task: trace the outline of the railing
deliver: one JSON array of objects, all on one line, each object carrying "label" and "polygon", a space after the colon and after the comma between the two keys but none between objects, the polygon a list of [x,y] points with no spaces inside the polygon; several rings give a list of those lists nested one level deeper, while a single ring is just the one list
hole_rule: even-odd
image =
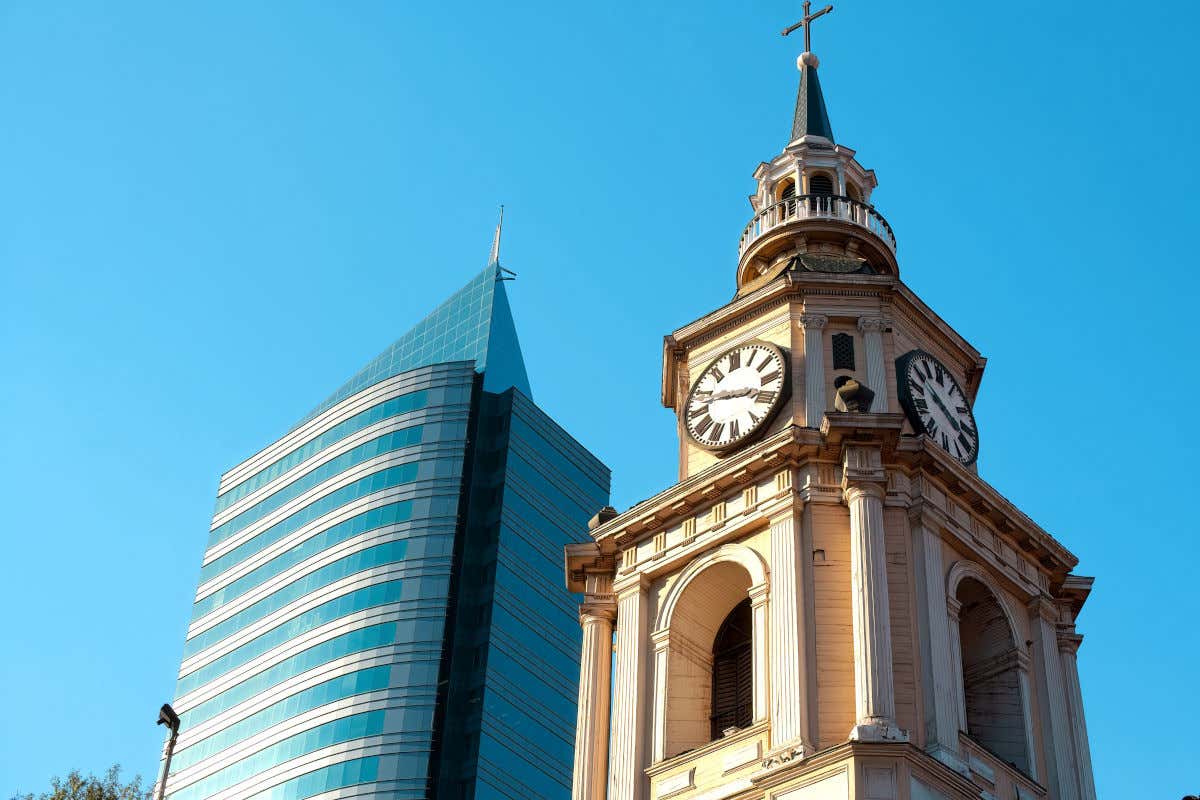
[{"label": "railing", "polygon": [[846,221],[867,229],[886,242],[894,253],[896,248],[895,236],[886,220],[871,205],[845,196],[808,194],[785,199],[771,205],[756,214],[746,226],[739,242],[739,257],[756,240],[773,229],[785,224],[804,219],[833,219]]}]

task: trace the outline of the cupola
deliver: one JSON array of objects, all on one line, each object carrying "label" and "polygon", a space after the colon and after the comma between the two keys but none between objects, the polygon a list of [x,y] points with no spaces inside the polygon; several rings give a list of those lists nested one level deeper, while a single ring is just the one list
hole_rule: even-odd
[{"label": "cupola", "polygon": [[873,170],[866,169],[857,161],[855,151],[836,142],[818,75],[819,59],[809,49],[809,24],[832,9],[831,5],[813,15],[809,13],[810,3],[805,2],[803,21],[784,31],[784,36],[803,26],[807,47],[797,60],[800,78],[789,143],[779,155],[755,169],[756,192],[749,198],[754,214],[743,230],[738,244],[737,295],[747,294],[791,269],[839,273],[898,274],[895,237],[889,224],[869,201],[877,183]]}]

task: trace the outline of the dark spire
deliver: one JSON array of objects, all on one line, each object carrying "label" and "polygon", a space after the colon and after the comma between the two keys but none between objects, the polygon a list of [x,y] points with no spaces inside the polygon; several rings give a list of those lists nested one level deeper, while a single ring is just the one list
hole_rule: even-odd
[{"label": "dark spire", "polygon": [[806,136],[821,136],[833,142],[834,138],[828,114],[817,74],[818,58],[810,52],[805,52],[798,60],[801,76],[795,109],[791,142]]}]

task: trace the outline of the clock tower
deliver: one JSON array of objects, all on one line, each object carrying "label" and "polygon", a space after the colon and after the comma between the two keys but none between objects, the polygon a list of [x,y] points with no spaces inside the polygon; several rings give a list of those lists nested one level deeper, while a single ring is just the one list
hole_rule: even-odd
[{"label": "clock tower", "polygon": [[662,402],[678,414],[679,482],[622,513],[607,508],[590,523],[591,542],[566,548],[567,587],[581,594],[582,657],[573,783],[574,800],[946,800],[958,798],[1092,800],[1095,794],[1076,658],[1076,620],[1093,580],[1073,574],[1076,557],[981,478],[975,458],[988,444],[971,411],[987,361],[901,281],[895,233],[871,201],[877,178],[835,137],[807,37],[815,15],[806,1],[801,23],[806,38],[790,140],[780,154],[755,169],[751,217],[739,236],[733,299],[664,338]]}]

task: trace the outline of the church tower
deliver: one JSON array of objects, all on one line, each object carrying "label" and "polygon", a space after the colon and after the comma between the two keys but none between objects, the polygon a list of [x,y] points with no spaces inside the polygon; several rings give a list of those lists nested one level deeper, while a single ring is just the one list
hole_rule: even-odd
[{"label": "church tower", "polygon": [[566,547],[567,587],[581,594],[582,657],[573,783],[574,800],[959,800],[1093,800],[1095,793],[1075,654],[1082,639],[1074,625],[1093,580],[1071,573],[1078,559],[980,477],[976,463],[982,435],[971,412],[987,361],[901,281],[895,234],[871,200],[877,177],[835,136],[807,36],[816,14],[805,1],[802,21],[806,42],[790,139],[780,154],[756,168],[751,218],[739,236],[733,300],[664,337],[662,401],[678,415],[679,482],[622,513],[606,508],[590,525],[591,542]]}]

